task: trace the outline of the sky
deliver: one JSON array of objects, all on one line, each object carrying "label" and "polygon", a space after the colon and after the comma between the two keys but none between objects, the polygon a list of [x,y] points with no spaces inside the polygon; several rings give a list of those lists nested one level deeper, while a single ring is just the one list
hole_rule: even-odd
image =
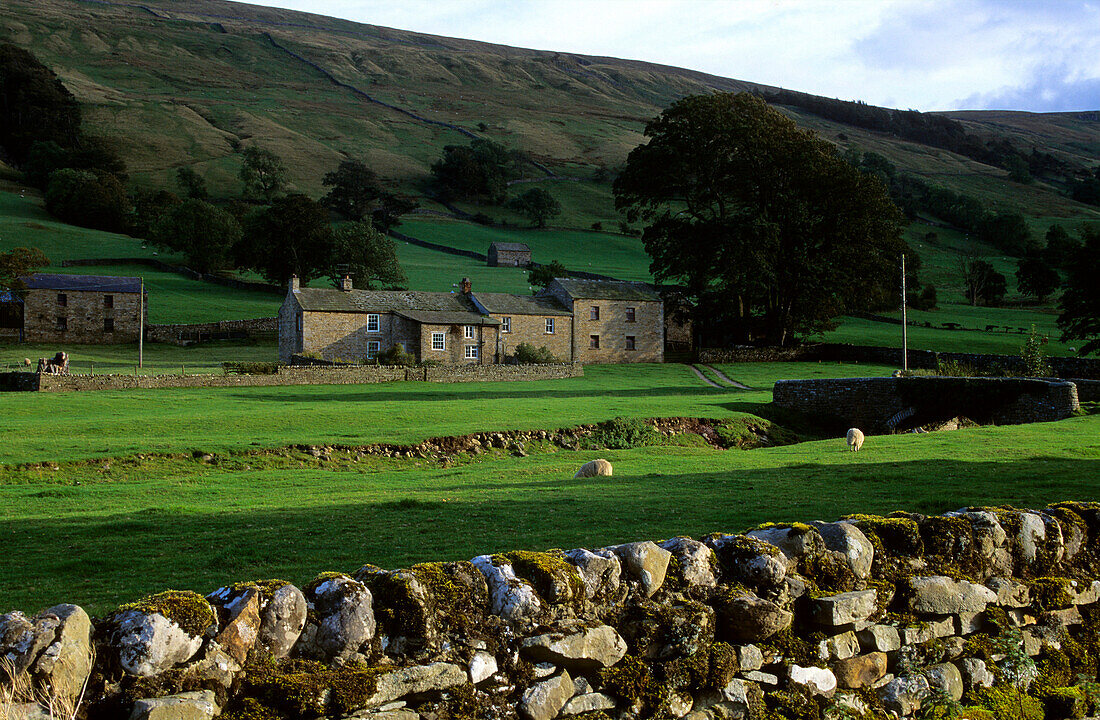
[{"label": "sky", "polygon": [[704,71],[716,75],[889,107],[920,110],[1009,109],[1042,112],[1100,109],[1100,0],[249,0],[253,3],[307,11],[388,27],[536,49],[643,60]]}]

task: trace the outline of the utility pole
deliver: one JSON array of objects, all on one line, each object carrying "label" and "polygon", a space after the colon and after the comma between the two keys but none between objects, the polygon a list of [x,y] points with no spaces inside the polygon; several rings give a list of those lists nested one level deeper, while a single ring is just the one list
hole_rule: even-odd
[{"label": "utility pole", "polygon": [[143,346],[144,324],[144,290],[143,277],[139,278],[140,283],[139,298],[139,337],[138,341],[139,347],[139,360],[138,367],[143,368]]},{"label": "utility pole", "polygon": [[908,372],[907,349],[907,308],[905,262],[905,255],[901,254],[901,309],[902,329],[903,351],[903,371]]}]

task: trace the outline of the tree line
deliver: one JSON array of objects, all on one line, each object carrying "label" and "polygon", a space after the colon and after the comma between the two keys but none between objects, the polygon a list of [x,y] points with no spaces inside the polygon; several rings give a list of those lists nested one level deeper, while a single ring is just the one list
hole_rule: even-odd
[{"label": "tree line", "polygon": [[1026,153],[1007,139],[983,138],[968,131],[961,122],[939,115],[922,113],[915,110],[898,110],[872,106],[860,101],[846,101],[816,96],[795,91],[781,89],[761,94],[769,103],[800,108],[820,117],[858,127],[892,134],[900,138],[939,148],[1008,170],[1012,179],[1019,182],[1031,182],[1034,176],[1069,175],[1074,171],[1069,164],[1050,153],[1040,152],[1034,148]]}]

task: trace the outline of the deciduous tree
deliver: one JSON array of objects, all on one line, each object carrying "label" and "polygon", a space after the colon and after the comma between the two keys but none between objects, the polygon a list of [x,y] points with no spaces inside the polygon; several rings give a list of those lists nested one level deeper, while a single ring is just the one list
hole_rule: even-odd
[{"label": "deciduous tree", "polygon": [[36,141],[50,141],[62,147],[75,147],[78,141],[81,118],[80,106],[74,97],[51,70],[40,62],[30,52],[9,43],[0,43],[0,146],[16,164],[22,164],[29,156],[31,145]]},{"label": "deciduous tree", "polygon": [[1057,271],[1047,260],[1044,255],[1034,252],[1019,260],[1015,276],[1017,280],[1019,290],[1022,294],[1035,297],[1040,303],[1045,301],[1046,297],[1056,290],[1061,282]]},{"label": "deciduous tree", "polygon": [[7,252],[0,253],[0,288],[9,289],[21,295],[26,288],[20,278],[30,275],[45,267],[49,266],[50,262],[47,256],[37,248],[17,247]]},{"label": "deciduous tree", "polygon": [[87,170],[65,168],[51,173],[45,196],[46,208],[51,214],[65,222],[76,225],[114,232],[124,232],[128,226],[128,218],[131,208],[130,202],[124,187],[114,175],[107,173],[100,174]]},{"label": "deciduous tree", "polygon": [[351,276],[354,286],[361,289],[396,288],[405,286],[408,280],[398,261],[395,242],[375,229],[369,222],[355,222],[342,225],[333,232],[325,274],[331,278],[333,285],[338,287],[341,276],[345,273]]},{"label": "deciduous tree", "polygon": [[788,344],[795,334],[809,334],[828,327],[832,318],[848,309],[880,306],[896,294],[899,255],[910,252],[900,237],[902,217],[879,180],[854,168],[839,157],[833,147],[750,94],[715,94],[684,98],[648,124],[645,133],[650,141],[630,152],[626,167],[614,184],[616,205],[633,222],[640,219],[647,224],[642,236],[657,281],[681,283],[699,310],[697,316],[731,340],[764,339],[774,344]]},{"label": "deciduous tree", "polygon": [[238,266],[251,268],[259,272],[270,282],[284,285],[292,275],[298,275],[304,284],[321,275],[321,269],[330,257],[332,231],[329,224],[326,209],[305,195],[295,193],[274,200],[270,206],[258,209],[247,216],[243,225],[243,236],[235,252]]},{"label": "deciduous tree", "polygon": [[241,241],[242,231],[237,219],[228,212],[203,200],[189,199],[165,212],[153,229],[154,242],[185,255],[189,267],[203,273],[224,269],[232,265],[234,247]]},{"label": "deciduous tree", "polygon": [[250,144],[242,153],[242,164],[239,175],[244,187],[244,198],[255,201],[271,202],[282,190],[285,184],[286,168],[281,159],[273,151]]},{"label": "deciduous tree", "polygon": [[542,188],[533,188],[509,201],[507,205],[529,219],[534,227],[544,228],[548,219],[561,215],[562,207],[549,192]]},{"label": "deciduous tree", "polygon": [[1076,253],[1068,271],[1065,286],[1059,305],[1060,314],[1057,323],[1062,332],[1062,342],[1080,341],[1084,343],[1078,350],[1078,354],[1100,353],[1100,282],[1096,282],[1100,274],[1100,228],[1086,227],[1082,232],[1084,243]]}]

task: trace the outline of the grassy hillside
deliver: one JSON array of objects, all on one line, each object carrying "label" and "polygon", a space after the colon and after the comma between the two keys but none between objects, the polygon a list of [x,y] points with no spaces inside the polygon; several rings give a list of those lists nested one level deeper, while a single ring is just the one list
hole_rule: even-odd
[{"label": "grassy hillside", "polygon": [[[237,193],[238,153],[243,144],[256,143],[277,151],[287,162],[295,188],[318,195],[322,175],[346,156],[364,160],[392,183],[412,193],[423,192],[428,167],[446,144],[467,142],[472,133],[525,151],[560,175],[590,178],[595,168],[616,169],[641,140],[644,123],[683,95],[718,90],[768,89],[758,84],[638,61],[531,50],[395,30],[303,13],[214,0],[154,0],[141,4],[71,0],[12,0],[0,7],[0,37],[30,49],[55,70],[83,104],[93,132],[118,138],[136,184],[170,186],[175,167],[194,166],[219,193]],[[997,207],[1018,207],[1041,223],[1100,217],[1096,210],[1067,200],[1042,182],[1024,186],[1008,181],[1005,171],[937,149],[788,109],[798,121],[840,145],[881,152],[907,172],[978,197]],[[1043,114],[978,112],[951,114],[984,138],[1009,137],[1026,150],[1050,151],[1078,165],[1092,165],[1100,139],[1100,120],[1090,113]],[[617,222],[605,182],[554,183],[567,210],[562,225],[584,228],[596,221]],[[531,165],[530,177],[544,174]]]}]

